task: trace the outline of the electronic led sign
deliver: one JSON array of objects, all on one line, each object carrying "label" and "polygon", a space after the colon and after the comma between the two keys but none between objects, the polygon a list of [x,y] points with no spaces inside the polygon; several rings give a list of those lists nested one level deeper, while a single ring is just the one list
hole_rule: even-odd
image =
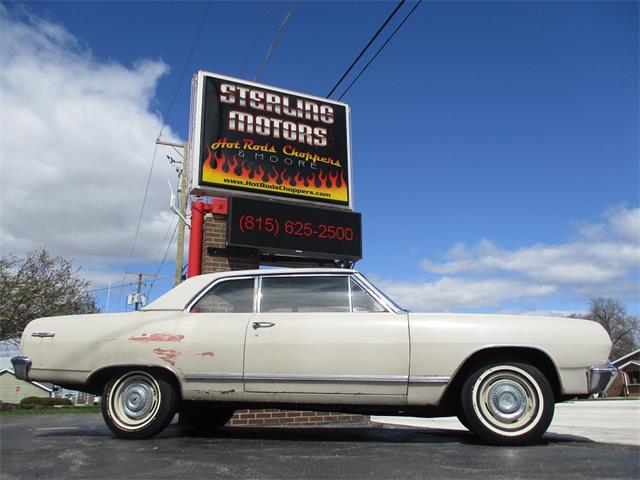
[{"label": "electronic led sign", "polygon": [[234,197],[230,199],[227,235],[228,245],[257,248],[262,252],[323,259],[357,260],[362,257],[361,234],[361,214],[333,209],[327,209]]}]

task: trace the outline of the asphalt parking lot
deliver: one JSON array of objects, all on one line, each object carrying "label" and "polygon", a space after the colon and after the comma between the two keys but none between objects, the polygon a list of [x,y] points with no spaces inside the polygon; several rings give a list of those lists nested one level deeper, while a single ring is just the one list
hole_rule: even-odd
[{"label": "asphalt parking lot", "polygon": [[[578,440],[606,443],[640,446],[640,399],[631,399],[614,400],[574,401],[555,405],[555,413],[552,422],[544,438],[550,440],[554,438],[566,439],[571,436]],[[390,425],[398,425],[466,432],[466,428],[454,417],[426,419],[411,417],[372,417],[372,421]]]},{"label": "asphalt parking lot", "polygon": [[197,436],[174,423],[162,434],[150,440],[126,441],[114,438],[104,424],[99,414],[76,414],[72,415],[44,415],[0,416],[1,479],[70,478],[113,479],[172,478],[329,478],[333,479],[352,478],[482,478],[640,478],[640,449],[635,446],[600,443],[569,435],[554,435],[528,447],[495,447],[484,445],[473,435],[464,431],[434,428],[380,425],[279,428],[226,427],[209,436]]}]

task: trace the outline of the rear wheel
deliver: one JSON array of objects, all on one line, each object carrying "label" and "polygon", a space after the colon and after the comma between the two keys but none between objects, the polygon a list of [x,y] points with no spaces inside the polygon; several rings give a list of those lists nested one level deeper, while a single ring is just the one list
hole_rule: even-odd
[{"label": "rear wheel", "polygon": [[528,364],[504,362],[486,365],[476,370],[465,382],[461,391],[461,401],[463,416],[469,424],[470,429],[490,443],[502,445],[518,445],[534,442],[545,433],[553,417],[554,409],[554,397],[552,389],[546,377],[536,368]]},{"label": "rear wheel", "polygon": [[187,401],[182,403],[180,410],[180,419],[188,424],[194,430],[205,433],[213,431],[225,425],[231,418],[236,410],[225,407],[220,407],[207,402],[197,402]]},{"label": "rear wheel", "polygon": [[108,381],[103,391],[102,413],[106,424],[116,436],[128,439],[139,439],[151,437],[161,432],[171,421],[176,411],[177,396],[173,386],[164,375],[151,373],[144,371],[130,371]]}]

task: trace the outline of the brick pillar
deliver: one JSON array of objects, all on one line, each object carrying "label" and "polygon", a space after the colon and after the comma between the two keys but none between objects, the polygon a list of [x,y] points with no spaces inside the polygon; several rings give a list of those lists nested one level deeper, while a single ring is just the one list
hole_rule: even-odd
[{"label": "brick pillar", "polygon": [[[249,249],[243,250],[231,250],[225,254],[227,219],[226,215],[208,213],[205,216],[203,228],[202,257],[202,273],[249,269],[257,269],[259,265],[259,258],[257,254]],[[272,409],[262,410],[238,410],[227,425],[235,426],[278,425],[318,425],[332,423],[360,423],[369,421],[369,416],[325,412],[303,411],[288,412]]]},{"label": "brick pillar", "polygon": [[236,252],[229,254],[223,251],[226,247],[226,239],[227,219],[226,215],[212,214],[206,214],[204,220],[202,249],[202,274],[225,271],[251,269],[257,269],[259,265],[259,260],[257,255],[249,249],[242,253]]}]

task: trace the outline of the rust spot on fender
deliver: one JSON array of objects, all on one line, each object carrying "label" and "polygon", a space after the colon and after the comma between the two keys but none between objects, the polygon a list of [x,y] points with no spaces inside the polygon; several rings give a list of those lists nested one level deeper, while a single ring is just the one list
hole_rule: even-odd
[{"label": "rust spot on fender", "polygon": [[151,342],[179,342],[184,339],[184,335],[177,335],[166,333],[154,333],[149,335],[144,333],[139,337],[130,337],[129,340],[132,341],[144,343]]},{"label": "rust spot on fender", "polygon": [[214,357],[214,352],[208,351],[210,352],[203,352],[196,355],[198,356],[207,356]]},{"label": "rust spot on fender", "polygon": [[226,390],[219,392],[222,394],[228,394],[235,393],[235,389],[229,389],[231,390]]},{"label": "rust spot on fender", "polygon": [[165,349],[157,348],[152,351],[161,358],[160,359],[175,366],[175,361],[177,357],[181,355],[181,353],[175,350],[171,349]]}]

